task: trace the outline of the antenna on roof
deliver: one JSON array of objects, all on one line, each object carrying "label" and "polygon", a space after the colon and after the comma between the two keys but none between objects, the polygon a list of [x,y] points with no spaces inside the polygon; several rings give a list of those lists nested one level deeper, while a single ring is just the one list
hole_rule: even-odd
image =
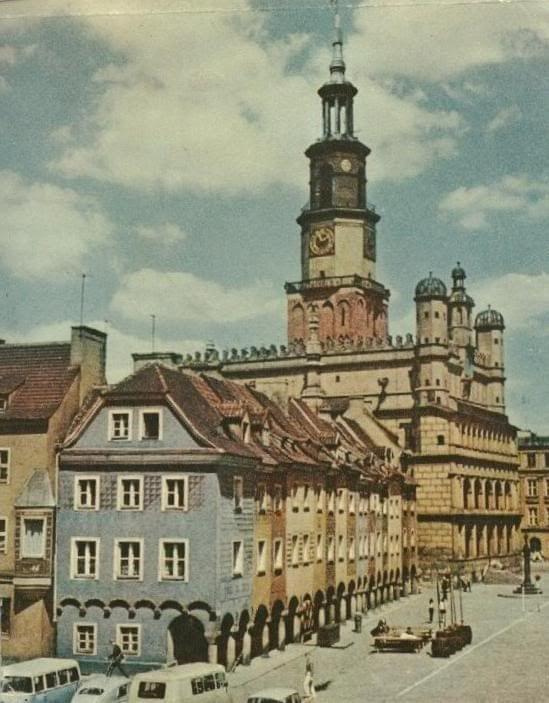
[{"label": "antenna on roof", "polygon": [[155,313],[150,315],[151,319],[151,335],[152,351],[154,354],[155,350],[155,344],[156,322],[156,317]]},{"label": "antenna on roof", "polygon": [[83,327],[84,311],[85,288],[86,273],[82,273],[81,287],[80,306],[80,326]]}]

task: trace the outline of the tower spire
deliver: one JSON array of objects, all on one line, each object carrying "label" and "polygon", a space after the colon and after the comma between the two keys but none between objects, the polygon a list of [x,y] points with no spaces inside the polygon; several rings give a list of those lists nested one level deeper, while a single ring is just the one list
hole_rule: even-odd
[{"label": "tower spire", "polygon": [[343,41],[340,18],[338,0],[330,0],[332,6],[334,11],[334,38],[332,44],[332,58],[330,65],[331,82],[341,83],[345,81],[345,63],[343,57]]}]

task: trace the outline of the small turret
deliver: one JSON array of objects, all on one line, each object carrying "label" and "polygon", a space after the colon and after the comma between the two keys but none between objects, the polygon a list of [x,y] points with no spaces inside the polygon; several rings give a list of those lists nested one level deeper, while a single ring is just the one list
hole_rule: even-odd
[{"label": "small turret", "polygon": [[489,396],[488,401],[491,409],[504,412],[504,357],[503,334],[505,327],[503,315],[489,306],[477,315],[475,320],[476,342],[478,350],[486,360],[486,365],[491,368],[491,372],[493,377],[489,387]]},{"label": "small turret", "polygon": [[450,340],[459,347],[469,347],[472,342],[472,311],[474,307],[474,299],[466,293],[465,284],[466,274],[459,261],[456,266],[452,271],[453,284],[451,293],[448,300],[448,328]]},{"label": "small turret", "polygon": [[447,290],[444,283],[430,272],[429,276],[418,283],[415,290],[416,314],[416,331],[418,344],[447,344]]}]

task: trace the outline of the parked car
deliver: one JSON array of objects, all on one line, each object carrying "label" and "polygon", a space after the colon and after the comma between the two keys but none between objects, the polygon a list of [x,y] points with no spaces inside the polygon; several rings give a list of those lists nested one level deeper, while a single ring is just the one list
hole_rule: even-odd
[{"label": "parked car", "polygon": [[71,703],[125,703],[127,699],[129,679],[122,676],[110,676],[108,677],[104,674],[94,674],[83,679],[80,686],[73,697]]},{"label": "parked car", "polygon": [[248,698],[247,703],[301,703],[302,701],[299,693],[295,689],[285,688],[272,688],[268,689],[265,689],[254,694]]},{"label": "parked car", "polygon": [[78,687],[81,678],[78,663],[72,659],[50,658],[38,658],[5,666],[1,672],[0,691],[0,703],[69,703]]},{"label": "parked car", "polygon": [[129,703],[159,703],[163,701],[167,703],[183,703],[187,701],[197,703],[231,703],[224,666],[204,663],[194,663],[175,666],[164,669],[136,674],[132,679],[129,690],[128,699]]}]

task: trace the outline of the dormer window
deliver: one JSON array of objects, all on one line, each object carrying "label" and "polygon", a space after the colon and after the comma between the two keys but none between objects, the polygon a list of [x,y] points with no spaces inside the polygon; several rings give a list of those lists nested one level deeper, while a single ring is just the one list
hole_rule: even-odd
[{"label": "dormer window", "polygon": [[243,440],[246,444],[250,443],[251,437],[251,430],[249,422],[243,421],[242,424],[242,437]]},{"label": "dormer window", "polygon": [[142,410],[140,414],[140,440],[157,440],[161,439],[162,427],[162,416],[160,410]]},{"label": "dormer window", "polygon": [[109,439],[116,441],[127,441],[131,439],[131,411],[113,411],[115,410],[109,412]]}]

